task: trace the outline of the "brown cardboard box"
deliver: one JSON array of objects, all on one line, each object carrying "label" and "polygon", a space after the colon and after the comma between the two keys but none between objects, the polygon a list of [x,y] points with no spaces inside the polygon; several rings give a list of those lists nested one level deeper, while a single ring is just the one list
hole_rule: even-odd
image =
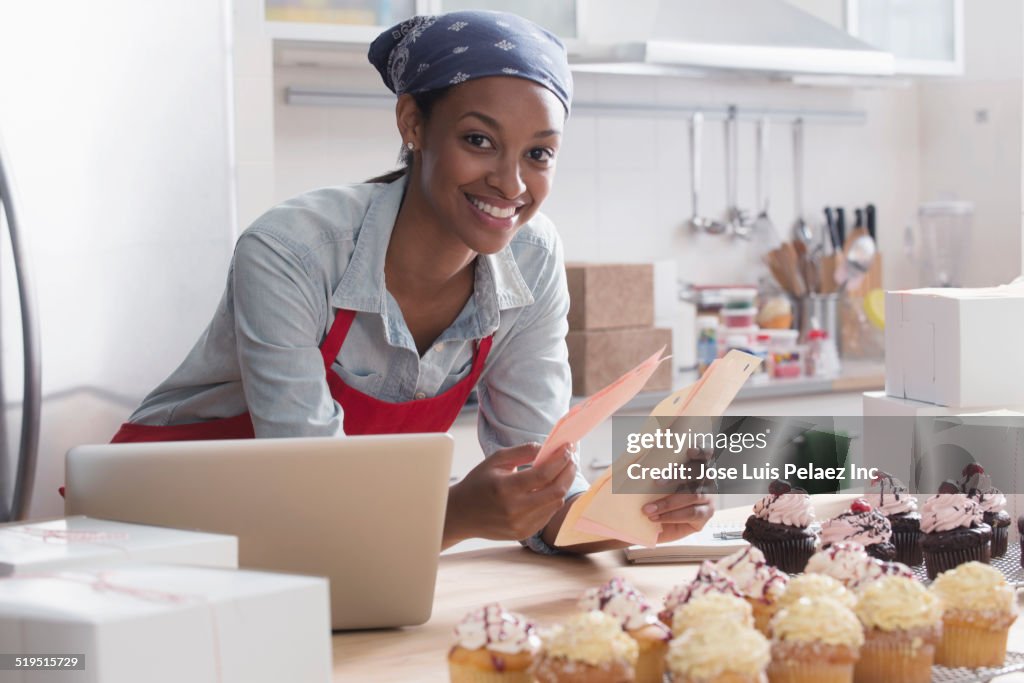
[{"label": "brown cardboard box", "polygon": [[[573,381],[573,395],[586,396],[597,392],[664,346],[669,353],[672,347],[672,329],[647,327],[609,330],[570,331],[566,338]],[[668,360],[661,364],[642,391],[670,391],[672,384],[672,361]]]},{"label": "brown cardboard box", "polygon": [[568,320],[570,330],[588,330],[651,326],[654,322],[653,264],[620,264],[566,263],[566,269],[570,301]]}]

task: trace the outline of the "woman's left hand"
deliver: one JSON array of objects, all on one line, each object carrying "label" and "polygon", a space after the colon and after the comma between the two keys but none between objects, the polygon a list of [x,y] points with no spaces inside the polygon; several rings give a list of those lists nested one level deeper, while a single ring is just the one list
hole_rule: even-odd
[{"label": "woman's left hand", "polygon": [[714,501],[711,495],[700,493],[675,493],[646,504],[642,510],[650,520],[662,523],[662,529],[658,537],[658,544],[674,541],[701,530],[711,517],[714,511]]}]

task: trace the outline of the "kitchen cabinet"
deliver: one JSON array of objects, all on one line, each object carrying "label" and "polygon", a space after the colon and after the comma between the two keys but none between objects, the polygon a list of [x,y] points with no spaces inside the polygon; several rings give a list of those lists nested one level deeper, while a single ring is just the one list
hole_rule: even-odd
[{"label": "kitchen cabinet", "polygon": [[896,74],[919,75],[962,75],[964,71],[964,0],[846,0],[846,28],[850,34],[875,47],[891,52],[895,58]]},{"label": "kitchen cabinet", "polygon": [[345,43],[364,45],[374,39],[382,30],[416,14],[433,14],[468,9],[510,11],[532,20],[564,38],[577,37],[577,0],[526,0],[519,2],[508,0],[263,0],[267,32],[275,39],[303,41]]}]

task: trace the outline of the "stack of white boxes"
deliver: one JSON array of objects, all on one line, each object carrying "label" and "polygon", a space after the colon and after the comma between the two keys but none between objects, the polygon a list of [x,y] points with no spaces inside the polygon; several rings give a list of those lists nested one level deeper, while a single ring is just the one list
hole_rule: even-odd
[{"label": "stack of white boxes", "polygon": [[[1017,437],[1020,429],[989,430],[981,441],[973,424],[995,424],[998,420],[1009,427],[1024,424],[1024,286],[1019,284],[979,289],[921,289],[886,293],[886,378],[885,391],[864,393],[865,452],[876,459],[891,453],[893,461],[906,465],[915,446],[915,425],[929,424],[912,418],[958,417],[957,422],[943,422],[940,427],[964,424],[968,428],[946,429],[929,435],[929,444],[962,448],[983,464],[996,485],[1007,494],[1008,510],[1014,519],[1019,515],[1024,474],[1024,446]],[[881,417],[903,418],[877,420]]]},{"label": "stack of white boxes", "polygon": [[288,680],[330,682],[332,671],[330,615],[327,579],[238,569],[237,537],[76,517],[44,522],[0,526],[0,682],[159,683],[268,683]]}]

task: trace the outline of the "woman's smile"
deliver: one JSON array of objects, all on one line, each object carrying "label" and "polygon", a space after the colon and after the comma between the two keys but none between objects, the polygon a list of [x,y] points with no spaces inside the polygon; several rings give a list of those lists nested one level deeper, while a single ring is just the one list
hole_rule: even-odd
[{"label": "woman's smile", "polygon": [[489,228],[502,231],[513,229],[517,223],[516,219],[525,204],[521,202],[502,200],[491,197],[485,197],[464,193],[471,211],[480,223]]}]

